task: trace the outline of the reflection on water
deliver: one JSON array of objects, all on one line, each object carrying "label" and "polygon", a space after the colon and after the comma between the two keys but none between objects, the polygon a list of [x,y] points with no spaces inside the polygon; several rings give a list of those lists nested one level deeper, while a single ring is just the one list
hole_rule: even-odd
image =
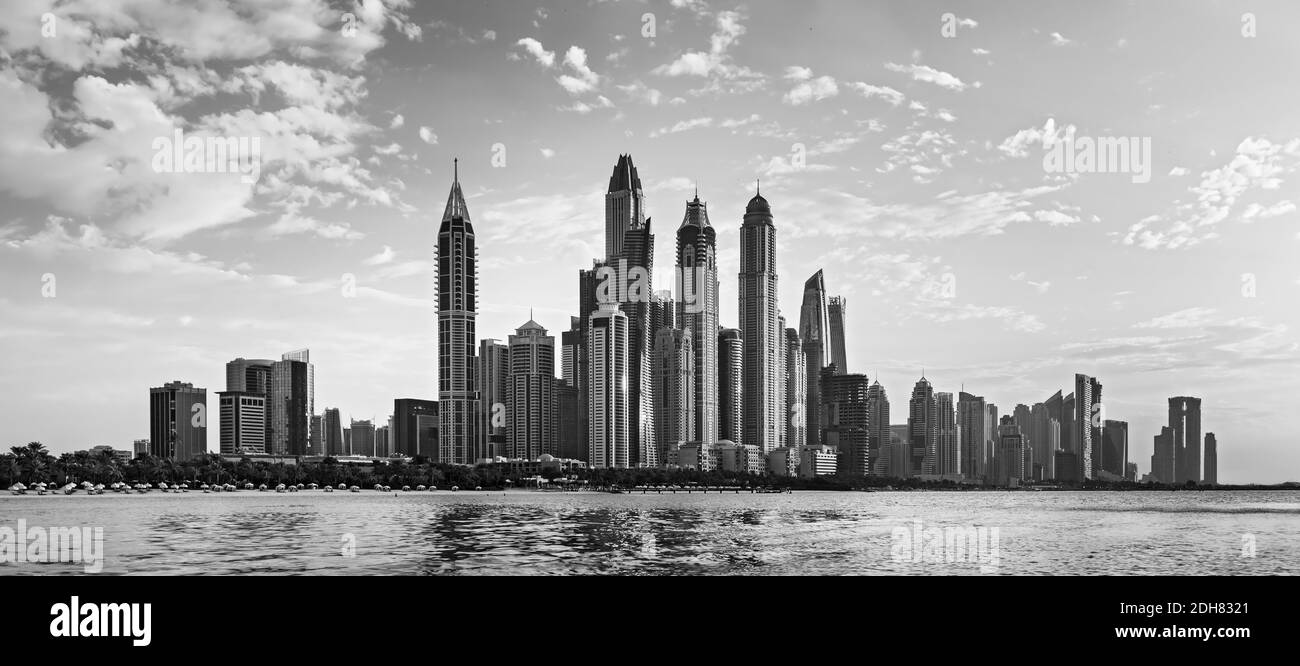
[{"label": "reflection on water", "polygon": [[[998,527],[1001,574],[1300,574],[1300,492],[956,493],[798,493],[786,495],[648,495],[564,494],[512,491],[507,493],[297,494],[290,496],[263,493],[0,497],[0,526],[14,529],[21,518],[30,526],[103,526],[108,574],[835,574],[976,574],[976,563],[901,561],[891,555],[894,528],[911,528],[919,519],[926,528]],[[0,563],[2,574],[83,573],[79,564]],[[1254,543],[1254,557],[1243,557],[1243,538]]]}]

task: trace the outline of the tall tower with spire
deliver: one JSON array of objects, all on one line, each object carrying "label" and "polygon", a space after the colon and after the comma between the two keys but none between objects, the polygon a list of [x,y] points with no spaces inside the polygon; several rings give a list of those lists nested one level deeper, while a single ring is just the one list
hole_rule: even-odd
[{"label": "tall tower with spire", "polygon": [[708,445],[715,444],[718,438],[718,363],[719,291],[716,254],[716,232],[709,222],[706,204],[700,201],[696,191],[695,198],[687,204],[685,216],[677,232],[677,317],[681,327],[690,331],[693,350],[693,432],[690,438]]},{"label": "tall tower with spire", "polygon": [[740,232],[739,315],[743,352],[742,369],[744,386],[741,421],[741,443],[758,446],[765,455],[778,447],[783,434],[777,431],[784,428],[783,410],[784,396],[779,394],[780,347],[784,342],[784,333],[779,324],[776,257],[776,232],[769,203],[757,192],[747,205]]},{"label": "tall tower with spire", "polygon": [[630,155],[620,155],[610,179],[606,199],[606,259],[609,270],[604,274],[618,279],[619,290],[602,290],[598,293],[618,294],[617,302],[627,319],[628,423],[629,466],[652,467],[659,464],[654,425],[652,372],[650,366],[654,332],[650,330],[650,308],[654,247],[651,219],[645,216],[645,199],[638,173]]},{"label": "tall tower with spire", "polygon": [[458,161],[454,161],[453,181],[439,229],[436,256],[437,275],[439,438],[436,457],[439,463],[472,464],[477,439],[476,422],[480,399],[476,378],[475,338],[477,282],[476,273],[477,251],[474,232],[465,200],[458,178]]},{"label": "tall tower with spire", "polygon": [[800,335],[805,355],[807,384],[805,413],[807,422],[805,437],[808,445],[814,446],[822,444],[821,421],[820,380],[822,368],[826,366],[828,325],[825,289],[823,271],[819,270],[805,282],[800,320]]}]

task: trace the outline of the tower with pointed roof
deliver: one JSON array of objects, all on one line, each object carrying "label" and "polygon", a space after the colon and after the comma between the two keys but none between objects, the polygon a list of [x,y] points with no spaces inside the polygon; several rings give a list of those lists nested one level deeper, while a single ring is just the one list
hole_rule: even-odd
[{"label": "tower with pointed roof", "polygon": [[923,376],[915,383],[909,404],[908,433],[908,454],[907,473],[908,477],[935,473],[938,437],[938,408],[932,384]]},{"label": "tower with pointed roof", "polygon": [[477,300],[477,251],[473,227],[458,176],[458,160],[454,165],[454,177],[438,233],[436,256],[438,339],[438,358],[439,438],[436,458],[438,462],[457,464],[473,464],[478,441],[476,423],[480,407],[480,396],[476,380],[476,360],[475,353]]},{"label": "tower with pointed roof", "polygon": [[[652,232],[652,220],[645,215],[645,199],[637,170],[630,155],[620,155],[610,179],[606,199],[606,263],[622,287],[606,293],[620,293],[618,305],[627,317],[628,422],[628,447],[631,467],[653,467],[659,464],[654,425],[652,372],[650,363],[654,332],[650,330],[650,305],[654,252],[654,236]],[[640,271],[644,271],[644,285],[638,285]]]},{"label": "tower with pointed roof", "polygon": [[821,421],[820,385],[821,369],[827,365],[827,337],[829,332],[823,271],[819,269],[805,282],[800,320],[800,336],[805,354],[807,386],[806,393],[806,440],[808,445],[814,446],[822,444]]},{"label": "tower with pointed roof", "polygon": [[546,329],[532,319],[530,314],[530,319],[519,327],[514,335],[509,336],[509,367],[507,395],[510,401],[506,410],[507,426],[507,445],[511,458],[534,459],[544,454],[558,455],[556,436],[555,351],[555,338],[547,334]]},{"label": "tower with pointed roof", "polygon": [[676,235],[677,245],[676,271],[678,320],[682,328],[689,330],[694,368],[692,398],[692,432],[689,439],[711,445],[717,442],[719,425],[718,386],[718,366],[719,290],[716,251],[716,232],[709,222],[706,203],[701,202],[696,191],[694,199],[687,203],[685,215]]},{"label": "tower with pointed roof", "polygon": [[778,375],[783,369],[780,362],[780,346],[784,341],[784,334],[779,323],[776,231],[769,203],[757,192],[747,205],[740,231],[739,320],[743,350],[742,370],[744,391],[742,401],[741,444],[756,445],[765,455],[778,447],[784,434],[784,396],[780,395]]}]

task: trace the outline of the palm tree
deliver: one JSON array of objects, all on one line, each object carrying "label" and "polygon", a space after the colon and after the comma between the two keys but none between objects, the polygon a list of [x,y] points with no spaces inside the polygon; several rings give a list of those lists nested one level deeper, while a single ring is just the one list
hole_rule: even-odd
[{"label": "palm tree", "polygon": [[54,459],[40,442],[31,442],[24,447],[12,447],[11,450],[18,460],[22,474],[26,477],[28,485],[46,478]]}]

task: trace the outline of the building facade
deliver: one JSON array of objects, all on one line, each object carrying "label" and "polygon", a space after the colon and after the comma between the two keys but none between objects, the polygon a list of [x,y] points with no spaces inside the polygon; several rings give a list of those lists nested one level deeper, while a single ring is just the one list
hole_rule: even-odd
[{"label": "building facade", "polygon": [[757,193],[747,205],[740,231],[740,268],[738,290],[739,325],[743,352],[742,363],[742,393],[741,442],[758,446],[764,454],[779,447],[784,435],[784,422],[779,377],[783,369],[780,359],[784,335],[779,320],[776,232],[770,207],[766,199]]}]

